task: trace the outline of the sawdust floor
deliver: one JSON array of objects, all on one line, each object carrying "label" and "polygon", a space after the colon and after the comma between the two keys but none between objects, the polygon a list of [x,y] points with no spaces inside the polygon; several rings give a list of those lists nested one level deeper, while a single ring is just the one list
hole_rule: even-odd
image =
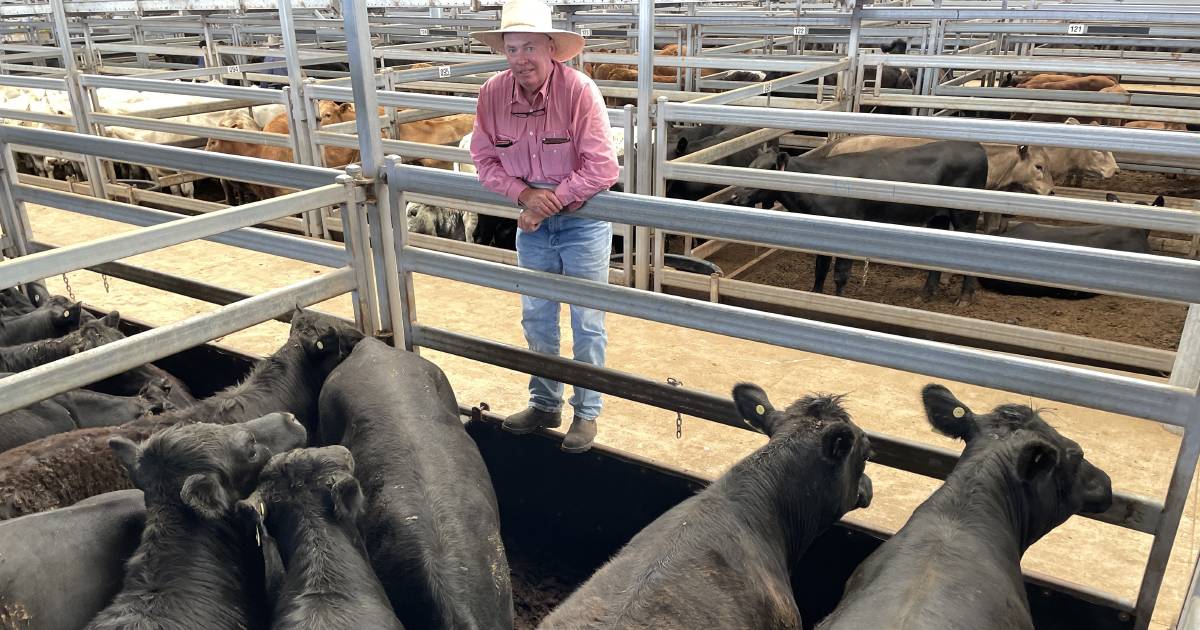
[{"label": "sawdust floor", "polygon": [[[620,316],[609,316],[608,366],[658,380],[675,377],[690,388],[726,395],[739,380],[762,384],[779,406],[812,391],[850,393],[847,405],[856,422],[865,428],[949,448],[958,448],[955,442],[931,433],[919,405],[918,392],[927,377]],[[1110,473],[1118,490],[1160,498],[1164,495],[1180,438],[1152,423],[961,384],[947,383],[960,398],[979,411],[1012,400],[1055,408],[1049,417],[1058,429],[1080,442],[1090,460]],[[676,440],[674,415],[661,410],[608,397],[598,439],[604,444],[666,462],[712,479],[765,441],[761,435],[695,419],[685,419],[682,439]],[[1073,518],[1028,551],[1024,567],[1135,599],[1152,538],[1087,519]],[[320,267],[201,241],[133,257],[128,262],[255,294],[320,273]],[[523,346],[517,296],[420,275],[415,280],[418,319],[423,323]],[[78,298],[158,325],[215,309],[211,305],[111,278],[107,292],[99,276],[88,272],[69,273],[70,285]],[[485,400],[498,413],[511,413],[525,406],[525,375],[427,350],[423,354],[446,370],[460,402],[473,405]],[[895,530],[937,485],[934,480],[871,465],[867,468],[875,483],[875,503],[868,509],[852,513],[848,518]],[[1193,488],[1155,618],[1155,627],[1168,628],[1178,614],[1197,549],[1196,493]],[[30,214],[36,240],[66,244],[126,231],[128,226],[31,205]],[[269,322],[223,338],[222,342],[243,351],[265,355],[276,349],[287,334],[285,325]],[[347,316],[351,313],[348,297],[319,304],[320,309]],[[52,292],[66,292],[61,277],[49,280]],[[569,347],[570,328],[563,326],[564,347]]]}]

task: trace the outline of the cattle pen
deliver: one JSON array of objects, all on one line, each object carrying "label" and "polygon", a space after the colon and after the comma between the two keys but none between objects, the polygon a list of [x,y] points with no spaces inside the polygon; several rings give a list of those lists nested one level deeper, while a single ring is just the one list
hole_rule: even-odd
[{"label": "cattle pen", "polygon": [[[725,392],[708,382],[677,387],[646,375],[645,363],[600,368],[515,348],[509,335],[443,316],[442,310],[499,308],[480,297],[529,295],[597,308],[622,317],[771,348],[798,362],[809,356],[947,380],[1146,421],[1125,425],[1161,435],[1158,423],[1182,428],[1165,486],[1134,492],[1114,473],[1115,500],[1090,539],[1069,541],[1075,553],[1104,558],[1104,533],[1116,528],[1147,537],[1132,598],[1067,574],[1030,570],[1025,573],[1038,628],[1200,628],[1197,579],[1183,579],[1169,605],[1160,595],[1194,485],[1200,440],[1200,194],[1186,184],[1200,173],[1200,144],[1192,131],[1022,120],[1016,114],[1200,124],[1200,10],[1185,2],[1025,3],[998,1],[727,3],[715,1],[572,2],[555,5],[561,24],[591,38],[577,65],[630,64],[638,81],[597,81],[610,103],[609,122],[624,131],[622,189],[590,200],[579,215],[618,223],[624,251],[605,286],[519,269],[512,251],[406,231],[408,201],[512,219],[517,209],[468,174],[418,165],[417,160],[470,163],[467,149],[402,139],[394,132],[404,123],[472,112],[482,80],[507,66],[468,35],[497,25],[500,1],[403,0],[275,2],[271,0],[58,0],[48,3],[0,3],[0,87],[62,93],[70,107],[49,113],[0,104],[0,126],[0,289],[87,269],[221,306],[0,381],[0,413],[153,360],[228,371],[232,383],[247,359],[196,346],[347,293],[354,321],[363,330],[409,350],[559,379],[673,414],[745,429]],[[591,571],[645,524],[706,482],[669,459],[601,447],[585,458],[566,458],[546,439],[517,440],[498,431],[496,413],[469,403],[461,409],[495,479],[509,544],[562,546],[575,566],[531,569],[531,575]],[[1112,154],[1121,170],[1171,188],[1164,207],[1102,201],[1094,177],[1043,195],[750,169],[721,160],[765,144],[795,149],[848,133],[1055,147]],[[895,304],[828,295],[748,280],[757,266],[790,252],[821,253],[877,263],[1026,282],[1137,300],[1179,313],[1166,347]],[[926,205],[1052,222],[1074,222],[1151,230],[1149,255],[726,205],[737,186]],[[320,268],[322,272],[293,284],[239,291],[190,278],[181,264],[166,272],[117,261],[201,239]],[[795,584],[806,623],[831,610],[847,575],[894,527],[847,519],[804,562],[830,572],[829,582]],[[946,478],[958,453],[908,436],[872,431],[873,465],[933,480]],[[1120,77],[1124,93],[1031,89],[1005,85],[1005,73],[1076,73]],[[130,224],[140,229],[57,247],[72,230],[56,227],[54,244],[39,240],[39,214],[67,222],[73,214]],[[198,124],[184,117],[264,106],[276,107],[290,122],[285,134]],[[297,191],[245,204],[170,193],[173,186],[204,186],[215,178]],[[735,126],[749,130],[691,153],[671,156],[673,128]],[[291,149],[294,164],[202,151],[209,138]],[[203,100],[112,112],[104,98],[124,91]],[[323,127],[320,102],[354,102],[356,111],[381,113]],[[717,189],[691,201],[666,196],[669,182],[701,182]],[[596,489],[593,502],[561,503],[567,476]],[[358,149],[360,163],[336,169],[324,164],[328,147]],[[78,164],[74,177],[20,168],[25,155],[42,164]],[[910,88],[880,86],[887,66],[912,71]],[[114,128],[167,134],[162,143],[120,139]],[[672,264],[672,256],[732,269],[700,274]],[[146,178],[117,176],[118,162],[145,166]],[[773,73],[756,81],[721,78],[747,69]],[[911,54],[883,53],[878,47],[900,38]],[[683,55],[659,55],[645,44],[676,44]],[[1179,574],[1196,570],[1195,550],[1188,547]],[[1150,201],[1152,191],[1120,191],[1127,201]],[[459,383],[448,368],[456,390],[487,391],[480,383]],[[739,247],[755,249],[744,258],[721,258]],[[549,563],[527,550],[513,555]],[[741,357],[705,357],[735,364]]]}]

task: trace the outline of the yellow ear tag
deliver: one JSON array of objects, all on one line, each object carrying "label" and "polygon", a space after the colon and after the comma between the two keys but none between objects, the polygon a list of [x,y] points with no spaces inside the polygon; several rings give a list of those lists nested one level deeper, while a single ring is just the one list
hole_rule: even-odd
[{"label": "yellow ear tag", "polygon": [[260,501],[258,505],[258,509],[261,515],[265,517],[265,505],[264,503]]},{"label": "yellow ear tag", "polygon": [[261,538],[260,530],[256,527],[256,545],[261,546],[262,545]]},{"label": "yellow ear tag", "polygon": [[65,318],[68,318],[70,314],[69,311],[64,311],[62,316]]},{"label": "yellow ear tag", "polygon": [[321,350],[323,350],[324,346],[322,341],[317,341],[315,345],[316,349]]},{"label": "yellow ear tag", "polygon": [[955,418],[961,419],[965,414],[965,409],[961,407],[955,407],[952,413]]},{"label": "yellow ear tag", "polygon": [[762,415],[765,414],[766,408],[762,405],[760,404],[755,407],[755,410],[758,415]]}]

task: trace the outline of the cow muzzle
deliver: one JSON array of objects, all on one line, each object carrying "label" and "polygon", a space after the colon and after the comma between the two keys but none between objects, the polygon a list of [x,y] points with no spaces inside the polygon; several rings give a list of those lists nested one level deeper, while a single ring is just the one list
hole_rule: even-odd
[{"label": "cow muzzle", "polygon": [[860,479],[858,487],[858,499],[855,508],[866,508],[870,506],[873,496],[873,486],[869,477],[865,473]]}]

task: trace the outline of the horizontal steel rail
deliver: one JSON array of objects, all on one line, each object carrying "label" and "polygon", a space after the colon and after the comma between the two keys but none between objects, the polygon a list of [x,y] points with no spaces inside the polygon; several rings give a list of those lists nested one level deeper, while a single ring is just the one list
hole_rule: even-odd
[{"label": "horizontal steel rail", "polygon": [[776,90],[785,88],[790,86],[845,70],[849,65],[849,59],[841,61],[807,71],[793,74],[770,81],[761,82],[692,100],[691,104],[706,104],[715,105],[735,103],[749,97],[772,93]]},{"label": "horizontal steel rail", "polygon": [[287,136],[283,134],[223,127],[199,125],[125,115],[93,113],[90,116],[93,122],[111,127],[132,128],[186,136],[218,139],[289,148],[291,144]]},{"label": "horizontal steel rail", "polygon": [[1045,361],[995,353],[779,315],[554,275],[410,247],[403,251],[400,264],[414,272],[605,311],[828,356],[983,386],[1178,425],[1190,424],[1194,393],[1179,387]]},{"label": "horizontal steel rail", "polygon": [[[88,266],[111,261],[203,238],[234,229],[256,225],[260,223],[327,206],[340,204],[346,200],[346,188],[339,183],[193,217],[182,218],[171,222],[61,248],[54,251],[35,254],[0,262],[0,275],[8,285],[31,282]],[[14,187],[14,196],[24,201],[35,187],[19,184]]]},{"label": "horizontal steel rail", "polygon": [[1111,74],[1200,79],[1200,66],[1174,61],[1151,62],[1143,60],[1127,61],[1111,59],[1099,60],[1080,57],[1073,58],[1067,57],[1021,57],[1005,55],[898,55],[866,53],[859,56],[863,66],[882,65],[910,68],[983,69],[1006,71],[1019,71],[1066,72],[1090,74]]},{"label": "horizontal steel rail", "polygon": [[[205,240],[268,254],[280,256],[333,268],[344,266],[349,262],[344,247],[326,242],[294,236],[267,229],[247,227],[206,236]],[[67,210],[86,215],[143,227],[165,224],[182,218],[186,215],[82,195],[22,184],[18,184],[15,189],[20,198],[25,201]]]},{"label": "horizontal steel rail", "polygon": [[[477,98],[377,90],[378,104],[382,106],[442,111],[449,113],[464,113],[475,114]],[[306,98],[348,102],[353,100],[352,88],[323,84],[306,86]],[[624,115],[621,109],[605,108],[611,125],[623,125]]]},{"label": "horizontal steel rail", "polygon": [[64,126],[64,127],[73,126],[75,122],[73,117],[46,113],[21,110],[15,110],[0,108],[0,118],[30,121],[49,125]]},{"label": "horizontal steel rail", "polygon": [[[811,58],[807,59],[791,58],[776,59],[746,56],[712,57],[686,57],[663,55],[654,55],[654,67],[726,69],[737,70],[783,71],[792,73],[803,72],[830,64],[831,58]],[[638,61],[637,54],[601,53],[584,53],[582,57],[583,62],[627,64],[636,65]]]},{"label": "horizontal steel rail", "polygon": [[[355,271],[347,266],[325,274],[267,292],[218,309],[107,344],[7,377],[0,382],[0,413],[22,408],[53,395],[89,384],[277,317],[301,306],[311,305],[351,291],[355,288]],[[52,251],[32,256],[53,255]]]},{"label": "horizontal steel rail", "polygon": [[[740,416],[731,398],[700,391],[685,389],[612,369],[536,352],[486,339],[422,325],[413,325],[413,344],[516,371],[555,379],[568,384],[584,387],[651,406],[681,413],[741,429],[754,431]],[[884,466],[938,479],[945,479],[957,464],[958,452],[875,432],[867,432],[872,447],[871,461]],[[1104,513],[1081,516],[1150,534],[1155,532],[1162,504],[1143,497],[1117,492],[1112,507]]]},{"label": "horizontal steel rail", "polygon": [[679,162],[667,161],[659,172],[664,178],[776,190],[781,190],[968,210],[1142,228],[1187,234],[1200,234],[1200,212],[1063,197],[1052,197],[1002,191],[986,190],[772,170],[761,170]]},{"label": "horizontal steel rail", "polygon": [[1047,145],[1108,151],[1127,151],[1130,146],[1137,146],[1141,152],[1174,157],[1200,157],[1200,145],[1191,134],[1166,131],[1082,125],[960,118],[895,116],[891,115],[754,107],[699,105],[684,103],[667,103],[662,113],[668,121],[781,128],[855,134],[923,137],[941,140],[955,140],[1009,144]]},{"label": "horizontal steel rail", "polygon": [[32,76],[4,75],[0,75],[0,85],[33,89],[39,89],[65,91],[67,88],[66,80],[62,79]]},{"label": "horizontal steel rail", "polygon": [[329,185],[343,172],[333,169],[285,163],[269,160],[198,151],[182,148],[91,136],[74,133],[0,125],[0,141],[11,143],[86,154],[110,160],[127,161],[224,178],[283,187],[303,189]]},{"label": "horizontal steel rail", "polygon": [[1116,118],[1127,120],[1148,120],[1200,124],[1200,111],[1190,111],[1170,108],[1099,104],[1086,104],[1020,99],[992,100],[971,96],[933,96],[902,94],[891,94],[884,96],[873,96],[865,94],[860,97],[861,105],[883,105],[897,107],[949,109],[960,110],[1049,114],[1072,117],[1090,116]]},{"label": "horizontal steel rail", "polygon": [[122,90],[168,93],[189,96],[223,99],[237,99],[254,101],[264,103],[286,103],[286,98],[281,91],[254,87],[228,86],[135,77],[120,77],[86,74],[80,76],[80,81],[83,86],[91,88],[108,88]]},{"label": "horizontal steel rail", "polygon": [[[608,192],[596,196],[579,212],[592,218],[659,228],[674,233],[691,233],[701,229],[709,238],[746,241],[942,270],[1186,303],[1200,303],[1200,261],[1196,261],[921,228],[659,198]],[[443,195],[449,192],[470,202],[505,203],[502,197],[483,190],[475,176],[402,165],[405,191]],[[685,168],[734,172],[747,183],[754,170],[689,165]],[[801,176],[773,171],[760,171],[763,177]]]},{"label": "horizontal steel rail", "polygon": [[508,62],[502,58],[498,60],[487,60],[475,62],[461,63],[437,67],[397,71],[392,73],[394,82],[402,83],[451,77],[496,72],[508,69]]}]

